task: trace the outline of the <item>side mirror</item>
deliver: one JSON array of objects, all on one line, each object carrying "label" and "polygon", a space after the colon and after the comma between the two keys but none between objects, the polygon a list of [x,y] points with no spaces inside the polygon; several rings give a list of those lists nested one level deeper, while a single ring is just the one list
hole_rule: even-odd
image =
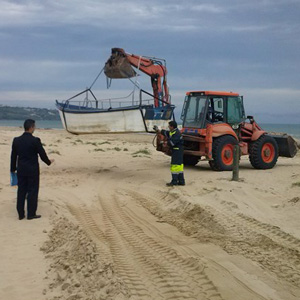
[{"label": "side mirror", "polygon": [[253,124],[254,120],[254,117],[252,116],[247,116],[247,120],[248,118],[250,120],[250,124]]}]

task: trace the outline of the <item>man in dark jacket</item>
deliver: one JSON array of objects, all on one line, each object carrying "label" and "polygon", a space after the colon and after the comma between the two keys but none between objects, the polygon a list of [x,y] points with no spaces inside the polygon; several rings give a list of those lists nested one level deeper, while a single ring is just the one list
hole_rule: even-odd
[{"label": "man in dark jacket", "polygon": [[160,133],[166,137],[168,141],[168,145],[170,146],[172,151],[171,160],[171,172],[172,178],[171,182],[166,184],[168,186],[181,185],[185,185],[185,182],[183,168],[184,167],[183,162],[183,141],[181,133],[177,127],[177,123],[174,121],[170,121],[169,124],[169,131],[165,130],[158,130],[157,126],[154,127],[154,131],[155,130]]},{"label": "man in dark jacket", "polygon": [[25,132],[21,136],[14,138],[12,146],[11,159],[11,172],[17,172],[18,183],[17,202],[17,209],[20,220],[24,219],[25,215],[24,209],[26,196],[27,196],[27,219],[30,220],[42,217],[36,214],[38,201],[39,183],[39,168],[38,155],[48,166],[55,161],[49,159],[43,147],[40,139],[32,135],[35,129],[35,120],[28,119],[24,123]]}]

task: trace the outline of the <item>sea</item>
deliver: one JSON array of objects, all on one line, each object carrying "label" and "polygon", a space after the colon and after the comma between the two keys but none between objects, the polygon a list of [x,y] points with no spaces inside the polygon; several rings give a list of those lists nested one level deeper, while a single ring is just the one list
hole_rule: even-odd
[{"label": "sea", "polygon": [[[50,129],[64,129],[60,120],[36,120],[36,126],[37,128]],[[24,120],[0,120],[0,126],[13,127],[23,127]]]},{"label": "sea", "polygon": [[[259,125],[265,130],[271,132],[275,132],[286,133],[298,139],[300,139],[300,124],[264,124],[260,123]],[[36,123],[36,128],[51,129],[64,129],[60,120],[37,120]],[[17,127],[23,127],[23,120],[0,120],[0,126]]]}]

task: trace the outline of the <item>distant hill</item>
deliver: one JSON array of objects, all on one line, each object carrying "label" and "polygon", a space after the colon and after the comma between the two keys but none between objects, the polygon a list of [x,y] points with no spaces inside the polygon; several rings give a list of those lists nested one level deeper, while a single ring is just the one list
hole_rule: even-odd
[{"label": "distant hill", "polygon": [[0,120],[23,120],[27,119],[42,120],[60,120],[58,111],[57,110],[42,108],[21,107],[17,107],[5,106],[0,105]]}]

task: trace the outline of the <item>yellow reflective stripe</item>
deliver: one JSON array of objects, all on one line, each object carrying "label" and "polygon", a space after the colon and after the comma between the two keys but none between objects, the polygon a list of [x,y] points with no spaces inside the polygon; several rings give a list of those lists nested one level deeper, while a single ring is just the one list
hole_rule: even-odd
[{"label": "yellow reflective stripe", "polygon": [[171,165],[170,169],[172,173],[176,173],[183,172],[184,165],[183,164],[179,165],[171,164]]},{"label": "yellow reflective stripe", "polygon": [[170,137],[176,133],[176,130],[172,131],[169,132]]},{"label": "yellow reflective stripe", "polygon": [[179,150],[178,146],[177,148],[173,148],[173,150]]}]

